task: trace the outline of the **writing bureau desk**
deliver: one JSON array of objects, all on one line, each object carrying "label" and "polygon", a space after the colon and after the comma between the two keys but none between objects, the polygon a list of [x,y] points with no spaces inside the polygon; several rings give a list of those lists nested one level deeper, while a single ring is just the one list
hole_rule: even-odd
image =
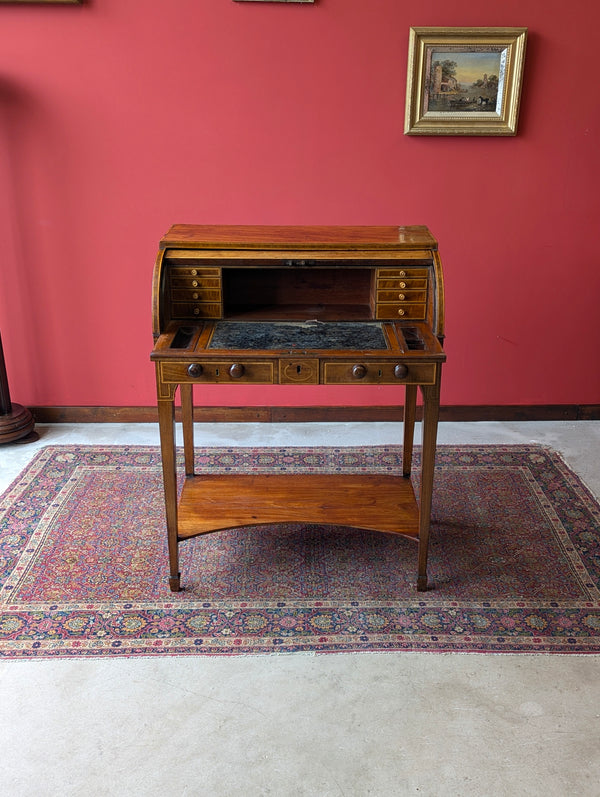
[{"label": "writing bureau desk", "polygon": [[[155,364],[170,567],[170,590],[180,591],[178,543],[198,535],[228,528],[285,522],[348,526],[404,535],[418,541],[418,590],[427,589],[427,557],[441,378],[444,307],[442,268],[436,242],[426,227],[283,227],[174,225],[161,241],[153,278],[153,330],[155,342],[151,357]],[[330,385],[404,385],[404,429],[402,475],[353,474],[194,474],[193,388],[208,384],[235,385],[245,384]],[[410,481],[418,388],[423,399],[423,432],[419,500]],[[179,388],[186,477],[178,500],[175,442],[175,397]]]}]

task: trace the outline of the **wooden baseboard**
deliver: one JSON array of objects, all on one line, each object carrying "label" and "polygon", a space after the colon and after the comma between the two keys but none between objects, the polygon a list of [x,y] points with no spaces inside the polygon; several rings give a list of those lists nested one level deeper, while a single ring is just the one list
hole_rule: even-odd
[{"label": "wooden baseboard", "polygon": [[[341,407],[312,406],[308,407],[196,407],[194,417],[197,422],[274,422],[283,423],[306,422],[348,422],[401,421],[403,416],[402,408],[393,406],[347,406]],[[445,422],[498,421],[555,421],[600,420],[600,405],[475,405],[471,406],[443,406],[440,410],[440,421]],[[158,419],[156,407],[100,407],[65,406],[61,407],[30,407],[36,423],[155,423]]]}]

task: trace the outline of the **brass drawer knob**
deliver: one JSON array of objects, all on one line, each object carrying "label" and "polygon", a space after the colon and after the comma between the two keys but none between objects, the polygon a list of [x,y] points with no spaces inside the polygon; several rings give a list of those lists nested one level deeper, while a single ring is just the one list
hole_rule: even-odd
[{"label": "brass drawer knob", "polygon": [[398,310],[398,315],[400,316],[404,316],[405,314],[405,310],[401,308],[399,309]]},{"label": "brass drawer knob", "polygon": [[401,282],[400,281],[399,286],[401,289],[405,289],[407,287],[405,282]]},{"label": "brass drawer knob", "polygon": [[405,298],[405,294],[401,293],[398,296],[399,300],[404,301],[406,297]]},{"label": "brass drawer knob", "polygon": [[192,284],[192,287],[198,287],[198,282],[197,280],[193,280],[191,284]]},{"label": "brass drawer knob", "polygon": [[191,275],[194,276],[196,276],[198,272],[197,271],[196,269],[192,269],[191,271]]},{"label": "brass drawer knob", "polygon": [[240,378],[244,375],[245,371],[244,365],[240,363],[235,363],[230,366],[229,370],[229,374],[231,378],[236,379]]},{"label": "brass drawer knob", "polygon": [[365,377],[367,373],[367,369],[364,365],[360,364],[355,364],[352,369],[352,373],[353,377],[357,379],[361,379]]},{"label": "brass drawer knob", "polygon": [[404,364],[397,364],[394,369],[394,376],[399,379],[403,379],[407,377],[408,373],[408,367]]},{"label": "brass drawer knob", "polygon": [[401,277],[405,277],[406,276],[406,272],[403,270],[402,269],[399,273],[400,278]]},{"label": "brass drawer knob", "polygon": [[190,377],[195,378],[201,376],[203,372],[203,366],[199,363],[193,363],[188,366],[187,372]]}]

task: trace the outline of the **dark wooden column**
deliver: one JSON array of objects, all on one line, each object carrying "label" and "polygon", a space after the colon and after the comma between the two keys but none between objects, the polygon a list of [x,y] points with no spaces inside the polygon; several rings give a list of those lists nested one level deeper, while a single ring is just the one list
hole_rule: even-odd
[{"label": "dark wooden column", "polygon": [[3,352],[1,336],[0,337],[0,444],[11,442],[26,437],[34,430],[34,420],[29,410],[22,406],[11,402],[9,387]]}]

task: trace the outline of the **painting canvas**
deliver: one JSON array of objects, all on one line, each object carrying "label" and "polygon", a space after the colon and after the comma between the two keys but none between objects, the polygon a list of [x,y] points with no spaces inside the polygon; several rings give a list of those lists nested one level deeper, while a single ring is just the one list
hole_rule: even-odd
[{"label": "painting canvas", "polygon": [[432,48],[428,51],[427,74],[427,90],[425,96],[425,110],[443,112],[455,111],[468,112],[492,111],[500,113],[506,59],[506,49],[488,49],[474,48],[470,50],[449,48]]}]

